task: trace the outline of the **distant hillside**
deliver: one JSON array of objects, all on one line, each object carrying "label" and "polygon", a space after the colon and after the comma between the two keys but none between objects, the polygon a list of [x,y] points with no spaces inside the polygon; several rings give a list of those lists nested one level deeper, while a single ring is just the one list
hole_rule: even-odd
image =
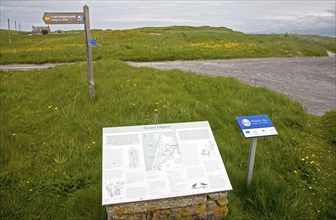
[{"label": "distant hillside", "polygon": [[[223,27],[212,27],[204,26],[200,27],[180,26],[173,26],[171,27],[150,27],[126,30],[92,30],[91,35],[96,38],[99,47],[93,48],[93,55],[95,60],[106,59],[112,59],[142,61],[169,60],[221,59],[244,58],[271,57],[323,56],[327,55],[326,50],[336,52],[336,38],[307,35],[277,34],[264,35],[246,34]],[[65,34],[54,34],[31,36],[23,32],[18,35],[12,33],[12,44],[10,45],[8,41],[8,32],[5,30],[0,30],[1,38],[0,42],[1,50],[0,55],[1,63],[34,63],[85,61],[85,52],[84,31],[70,31]]]}]

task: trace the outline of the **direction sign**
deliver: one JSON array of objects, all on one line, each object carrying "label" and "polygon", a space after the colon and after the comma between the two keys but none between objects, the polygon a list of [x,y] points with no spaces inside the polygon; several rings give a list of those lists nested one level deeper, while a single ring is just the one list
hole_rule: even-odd
[{"label": "direction sign", "polygon": [[45,12],[42,19],[44,20],[45,24],[84,24],[84,13],[80,12],[67,12],[55,13]]},{"label": "direction sign", "polygon": [[92,57],[92,50],[90,44],[90,35],[89,8],[86,4],[83,8],[83,12],[45,12],[42,18],[44,20],[45,24],[84,24],[86,48],[88,77],[89,81],[89,91],[90,95],[93,100],[95,99],[95,93],[93,76]]}]

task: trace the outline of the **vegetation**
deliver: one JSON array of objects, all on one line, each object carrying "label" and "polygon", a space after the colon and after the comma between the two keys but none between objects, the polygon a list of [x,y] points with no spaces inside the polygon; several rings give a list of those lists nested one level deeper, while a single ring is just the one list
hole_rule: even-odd
[{"label": "vegetation", "polygon": [[[229,219],[335,219],[336,177],[335,169],[336,121],[336,111],[318,117],[307,114],[299,103],[294,102],[265,88],[256,88],[239,82],[233,78],[209,77],[176,70],[162,71],[146,68],[130,67],[119,59],[129,59],[137,60],[145,59],[148,52],[155,54],[153,39],[166,35],[148,35],[144,33],[159,33],[167,31],[178,40],[181,33],[197,38],[197,33],[193,33],[192,28],[171,30],[166,28],[119,31],[93,32],[115,37],[113,44],[102,43],[104,48],[94,48],[94,57],[101,56],[101,60],[95,61],[94,67],[97,101],[91,101],[88,93],[86,65],[82,63],[60,66],[40,71],[16,72],[5,72],[0,74],[1,125],[0,172],[0,219],[106,219],[105,209],[101,205],[101,182],[102,128],[107,127],[209,120],[234,190],[229,195]],[[8,53],[1,37],[1,62],[40,62],[45,62],[76,61],[76,55],[84,56],[82,48],[76,46],[70,50],[68,46],[62,47],[78,37],[83,41],[82,34],[70,33],[70,34],[22,37],[22,39],[32,39],[31,44],[26,48],[26,52]],[[235,116],[265,114],[269,115],[279,134],[277,137],[259,138],[252,184],[247,187],[245,177],[249,147],[249,141],[243,138],[235,121]],[[49,45],[50,49],[57,42],[63,42],[45,57],[39,50],[33,57],[35,45],[39,45],[33,39],[44,39],[55,42]],[[188,59],[206,52],[200,49],[198,54],[192,55],[188,49],[182,48],[180,52],[171,56]],[[156,55],[147,59],[169,58],[169,46],[162,46]],[[199,39],[205,39],[212,34],[201,30]],[[264,38],[294,38],[295,36],[265,36]],[[215,40],[216,32],[233,32],[225,29],[213,29]],[[69,50],[67,60],[62,57],[62,50]],[[128,52],[125,45],[129,45],[132,51],[137,44],[135,53]],[[324,48],[318,42],[310,48]],[[143,39],[133,33],[141,33],[146,35]],[[226,49],[231,56],[235,55],[230,49]],[[220,52],[214,52],[213,56],[219,57]],[[309,39],[319,39],[312,36],[305,36]],[[120,42],[115,42],[117,35]],[[253,43],[252,39],[245,42]],[[148,47],[145,51],[139,50]]]},{"label": "vegetation", "polygon": [[[278,57],[313,56],[327,56],[326,50],[336,53],[336,38],[304,35],[291,35],[287,34],[279,35],[275,34],[267,35],[257,35],[245,34],[225,28],[197,27],[168,27],[164,28],[145,28],[117,31],[108,30],[104,31],[98,30],[93,30],[91,35],[97,39],[97,43],[103,46],[94,48],[94,60],[107,59],[114,59],[140,61],[169,60],[218,59],[222,59],[256,57]],[[0,31],[1,37],[1,42],[0,63],[33,63],[62,62],[85,61],[85,52],[84,31],[73,31],[66,34],[53,34],[34,36],[29,36],[25,33],[21,33],[20,37],[12,36],[12,45],[8,44],[8,31]]]},{"label": "vegetation", "polygon": [[49,31],[45,29],[43,29],[42,32],[43,35],[45,35],[49,33]]}]

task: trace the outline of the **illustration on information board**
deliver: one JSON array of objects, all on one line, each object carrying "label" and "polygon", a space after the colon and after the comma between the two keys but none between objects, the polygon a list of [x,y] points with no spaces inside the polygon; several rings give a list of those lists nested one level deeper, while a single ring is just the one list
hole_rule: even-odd
[{"label": "illustration on information board", "polygon": [[136,149],[132,147],[128,150],[129,164],[129,168],[130,168],[134,169],[139,167],[140,166],[139,157],[139,150]]},{"label": "illustration on information board", "polygon": [[210,140],[209,142],[205,144],[201,150],[201,155],[206,157],[210,157],[214,156],[214,151],[215,147],[213,143]]},{"label": "illustration on information board", "polygon": [[110,197],[113,198],[122,198],[124,197],[123,193],[124,195],[124,183],[120,181],[114,183],[112,182],[110,182],[106,184],[106,188],[108,192]]}]

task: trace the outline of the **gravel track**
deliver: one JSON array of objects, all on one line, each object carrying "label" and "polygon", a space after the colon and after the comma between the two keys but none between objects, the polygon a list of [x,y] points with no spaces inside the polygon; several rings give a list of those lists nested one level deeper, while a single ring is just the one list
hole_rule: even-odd
[{"label": "gravel track", "polygon": [[[233,77],[241,81],[254,86],[264,86],[277,92],[288,96],[292,99],[301,102],[308,113],[315,115],[320,116],[329,111],[336,109],[336,57],[299,57],[297,58],[266,58],[244,59],[220,60],[179,61],[147,62],[126,62],[130,65],[138,67],[149,67],[166,70],[169,69],[179,69],[185,71],[189,71],[200,74],[205,74],[213,76]],[[18,64],[0,65],[0,71],[25,71],[29,70],[50,68],[61,64],[44,64],[40,65],[30,64]]]},{"label": "gravel track", "polygon": [[263,86],[282,94],[288,95],[291,99],[302,102],[303,106],[308,113],[319,116],[336,108],[336,57],[299,57],[297,58],[268,58],[246,59],[218,60],[184,61],[145,62],[126,62],[130,65],[138,67],[150,67],[160,69],[179,69],[185,71],[190,71],[195,73],[204,74],[215,76],[233,77],[241,81],[254,86]]}]

